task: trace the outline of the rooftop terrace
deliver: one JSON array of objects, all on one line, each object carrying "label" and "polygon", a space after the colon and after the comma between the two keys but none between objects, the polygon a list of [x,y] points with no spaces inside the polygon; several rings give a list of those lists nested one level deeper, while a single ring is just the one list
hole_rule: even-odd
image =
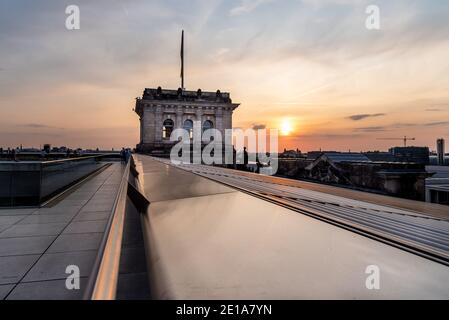
[{"label": "rooftop terrace", "polygon": [[[45,207],[21,209],[0,209],[0,299],[82,299],[88,278],[91,273],[114,203],[122,178],[125,166],[116,161],[66,195]],[[146,271],[145,267],[139,269],[139,259],[133,256],[142,247],[134,245],[138,237],[127,235],[125,230],[126,237],[122,254],[127,256],[122,262],[121,275],[119,279],[119,288],[126,286],[130,288],[142,282],[142,270]],[[68,290],[65,285],[67,277],[66,268],[69,264],[79,266],[81,283],[80,290]],[[127,220],[126,228],[131,231],[136,225],[131,214]],[[134,295],[145,294],[139,289],[131,290]],[[129,263],[134,263],[131,268]]]}]

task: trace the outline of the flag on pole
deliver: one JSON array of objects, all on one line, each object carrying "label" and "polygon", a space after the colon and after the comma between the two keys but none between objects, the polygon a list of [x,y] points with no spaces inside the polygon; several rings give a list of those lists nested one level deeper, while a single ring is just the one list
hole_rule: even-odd
[{"label": "flag on pole", "polygon": [[182,30],[181,46],[181,50],[180,54],[181,58],[181,75],[180,73],[181,81],[181,89],[184,90],[184,30]]}]

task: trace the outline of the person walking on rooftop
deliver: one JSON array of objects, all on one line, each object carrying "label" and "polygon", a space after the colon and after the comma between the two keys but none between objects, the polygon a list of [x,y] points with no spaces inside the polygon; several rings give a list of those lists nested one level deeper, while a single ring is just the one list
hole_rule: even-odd
[{"label": "person walking on rooftop", "polygon": [[12,155],[12,157],[13,161],[18,162],[17,153],[16,149],[14,148],[13,148],[11,153]]},{"label": "person walking on rooftop", "polygon": [[124,147],[122,147],[122,151],[121,149],[120,154],[121,162],[126,163],[126,152]]},{"label": "person walking on rooftop", "polygon": [[244,162],[243,169],[244,171],[248,170],[249,159],[249,155],[246,147],[244,147]]},{"label": "person walking on rooftop", "polygon": [[131,156],[131,151],[128,147],[125,151],[125,163],[129,163],[128,162]]}]

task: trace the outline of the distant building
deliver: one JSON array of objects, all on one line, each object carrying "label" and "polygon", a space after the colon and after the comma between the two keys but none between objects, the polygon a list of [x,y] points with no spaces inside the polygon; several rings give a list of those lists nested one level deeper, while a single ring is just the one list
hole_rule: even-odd
[{"label": "distant building", "polygon": [[441,166],[445,165],[445,140],[441,138],[437,140],[437,163],[440,167]]},{"label": "distant building", "polygon": [[413,163],[383,162],[377,162],[371,161],[366,155],[359,153],[350,153],[324,152],[316,159],[308,164],[302,171],[298,171],[297,177],[310,179],[325,183],[341,185],[361,190],[381,193],[389,195],[418,200],[425,200],[425,179],[432,174],[427,173],[423,164]]},{"label": "distant building", "polygon": [[159,87],[156,89],[145,89],[142,98],[136,98],[135,112],[140,116],[140,141],[136,148],[140,152],[167,153],[176,142],[170,141],[170,136],[173,130],[179,128],[183,128],[192,133],[194,121],[200,121],[202,130],[213,128],[219,129],[224,139],[224,129],[232,129],[232,117],[233,111],[240,105],[237,103],[233,103],[228,93],[218,91],[214,92],[203,92],[199,89],[196,91],[185,91],[180,88],[177,90],[164,90]]},{"label": "distant building", "polygon": [[419,147],[412,146],[408,147],[394,147],[389,149],[389,152],[395,157],[397,161],[402,162],[416,163],[421,164],[428,165],[430,161],[430,152],[428,147]]},{"label": "distant building", "polygon": [[427,172],[433,176],[427,178],[425,182],[426,192],[426,201],[428,202],[441,204],[445,205],[449,205],[449,166],[426,166]]},{"label": "distant building", "polygon": [[305,174],[306,178],[328,183],[334,183],[346,185],[350,185],[350,179],[349,175],[344,172],[338,164],[344,162],[371,162],[367,157],[360,153],[355,154],[353,153],[325,152],[323,152],[305,168]]},{"label": "distant building", "polygon": [[[438,166],[438,159],[437,155],[430,155],[430,165]],[[449,166],[449,154],[446,153],[444,159],[444,164],[445,166]]]},{"label": "distant building", "polygon": [[298,158],[302,157],[302,154],[300,150],[298,149],[294,150],[290,150],[284,149],[284,151],[283,152],[279,154],[279,158]]},{"label": "distant building", "polygon": [[372,151],[368,151],[370,152],[365,152],[364,155],[372,161],[379,162],[379,161],[390,162],[396,162],[398,161],[396,157],[391,153],[390,152]]},{"label": "distant building", "polygon": [[311,151],[307,152],[307,160],[315,160],[319,157],[324,153],[340,153],[337,151],[323,151],[319,150],[321,151]]},{"label": "distant building", "polygon": [[329,152],[325,151],[327,152],[323,152],[314,160],[316,161],[320,161],[320,159],[328,159],[335,163],[342,162],[369,162],[370,160],[368,157],[361,153],[343,152]]},{"label": "distant building", "polygon": [[47,152],[45,153],[50,153],[51,149],[51,145],[49,144],[44,144],[43,147],[43,151]]},{"label": "distant building", "polygon": [[41,150],[37,148],[32,148],[33,147],[29,148],[22,148],[20,152],[21,153],[39,153]]}]

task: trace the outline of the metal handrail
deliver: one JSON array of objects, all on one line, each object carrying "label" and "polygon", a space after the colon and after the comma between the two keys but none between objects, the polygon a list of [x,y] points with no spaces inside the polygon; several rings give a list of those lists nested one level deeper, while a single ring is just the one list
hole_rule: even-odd
[{"label": "metal handrail", "polygon": [[111,300],[115,299],[118,279],[122,241],[124,221],[126,206],[126,201],[128,186],[128,181],[132,156],[126,166],[120,185],[119,190],[116,196],[111,215],[108,221],[105,232],[102,239],[94,265],[90,275],[88,281],[84,295],[84,300]]},{"label": "metal handrail", "polygon": [[102,154],[86,156],[82,156],[74,158],[70,158],[54,160],[45,161],[41,162],[43,166],[56,164],[68,162],[74,162],[81,161],[89,159],[92,159],[101,158],[113,155],[113,156],[117,156],[119,154],[111,153],[109,154]]}]

